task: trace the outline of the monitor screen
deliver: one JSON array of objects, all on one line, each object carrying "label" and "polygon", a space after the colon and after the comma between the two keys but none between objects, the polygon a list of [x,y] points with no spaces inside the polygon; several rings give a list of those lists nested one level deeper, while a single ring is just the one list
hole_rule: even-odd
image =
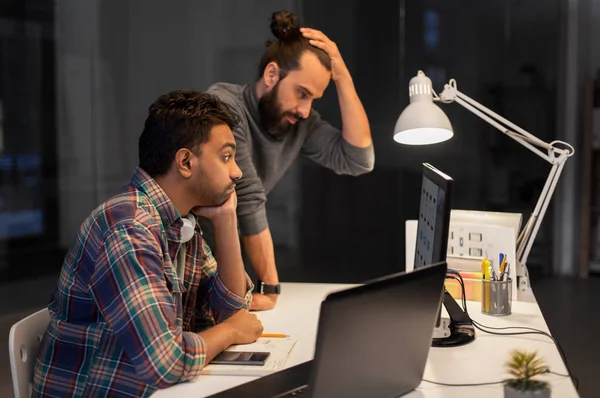
[{"label": "monitor screen", "polygon": [[417,230],[417,237],[414,266],[416,268],[440,262],[445,261],[447,249],[451,206],[451,190],[453,181],[451,177],[436,169],[429,164],[423,163],[423,172],[419,216]]}]

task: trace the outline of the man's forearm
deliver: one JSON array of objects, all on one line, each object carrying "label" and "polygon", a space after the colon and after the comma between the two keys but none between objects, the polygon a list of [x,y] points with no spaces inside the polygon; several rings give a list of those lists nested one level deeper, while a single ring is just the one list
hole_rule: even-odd
[{"label": "man's forearm", "polygon": [[275,262],[273,242],[270,230],[268,228],[257,234],[241,238],[247,255],[254,268],[257,275],[265,284],[277,284],[279,281]]},{"label": "man's forearm", "polygon": [[344,139],[356,147],[365,148],[371,145],[372,141],[370,128],[367,116],[363,106],[356,92],[351,76],[349,75],[341,77],[335,82],[339,102],[343,128],[342,130]]},{"label": "man's forearm", "polygon": [[218,272],[223,283],[235,294],[242,297],[246,294],[247,288],[247,281],[242,258],[238,235],[237,224],[237,217],[234,215],[229,215],[213,221],[215,240],[215,244],[218,249],[215,254]]},{"label": "man's forearm", "polygon": [[215,326],[204,331],[199,334],[204,341],[206,350],[205,365],[206,365],[216,357],[220,353],[236,342],[235,341],[235,331],[227,325],[222,323]]}]

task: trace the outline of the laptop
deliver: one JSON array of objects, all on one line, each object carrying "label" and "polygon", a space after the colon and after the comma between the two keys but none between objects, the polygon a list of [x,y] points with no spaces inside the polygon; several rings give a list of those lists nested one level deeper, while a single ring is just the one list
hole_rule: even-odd
[{"label": "laptop", "polygon": [[359,286],[329,294],[322,303],[318,326],[315,356],[313,360],[261,378],[211,396],[220,398],[267,397],[272,398],[295,397],[325,398],[338,397],[353,397],[388,398],[401,396],[415,389],[421,382],[428,355],[435,323],[440,308],[447,265],[443,262],[420,268],[410,273],[399,273],[376,279]]}]

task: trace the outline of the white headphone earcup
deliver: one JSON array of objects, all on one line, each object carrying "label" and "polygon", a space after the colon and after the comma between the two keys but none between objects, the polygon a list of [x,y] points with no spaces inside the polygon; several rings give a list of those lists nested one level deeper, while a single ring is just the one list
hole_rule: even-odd
[{"label": "white headphone earcup", "polygon": [[183,224],[182,228],[181,229],[181,239],[182,243],[189,242],[187,241],[191,240],[194,235],[195,231],[196,221],[195,217],[191,214],[188,214],[188,216],[182,218]]}]

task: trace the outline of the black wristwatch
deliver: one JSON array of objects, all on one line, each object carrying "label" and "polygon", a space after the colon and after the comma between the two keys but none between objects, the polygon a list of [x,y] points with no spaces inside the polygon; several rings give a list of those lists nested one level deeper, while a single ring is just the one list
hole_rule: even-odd
[{"label": "black wristwatch", "polygon": [[266,284],[260,280],[258,280],[256,284],[256,292],[260,294],[275,294],[279,295],[281,293],[281,289],[280,284],[272,285]]}]

